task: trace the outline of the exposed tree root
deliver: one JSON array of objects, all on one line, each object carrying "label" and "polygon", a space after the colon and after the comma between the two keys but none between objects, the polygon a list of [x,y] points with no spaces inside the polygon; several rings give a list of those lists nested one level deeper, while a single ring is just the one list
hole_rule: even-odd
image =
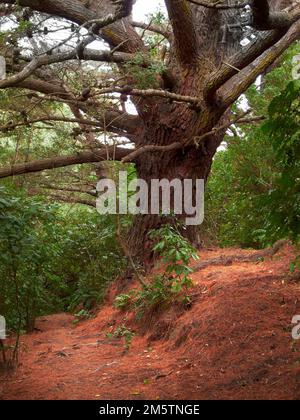
[{"label": "exposed tree root", "polygon": [[194,267],[194,271],[197,272],[203,270],[208,267],[213,266],[227,266],[231,265],[236,262],[257,262],[265,258],[271,257],[278,253],[283,246],[287,245],[290,242],[286,240],[281,240],[276,242],[273,247],[253,253],[246,255],[237,255],[223,256],[205,261],[198,264]]}]

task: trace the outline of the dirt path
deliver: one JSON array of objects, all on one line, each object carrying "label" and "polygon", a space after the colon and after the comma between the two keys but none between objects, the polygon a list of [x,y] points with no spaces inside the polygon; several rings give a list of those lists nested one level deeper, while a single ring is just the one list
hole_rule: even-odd
[{"label": "dirt path", "polygon": [[[147,334],[141,335],[142,327],[135,323],[130,314],[121,314],[108,305],[101,310],[95,319],[73,326],[71,315],[61,314],[42,318],[37,322],[38,332],[22,337],[21,365],[15,375],[0,382],[0,398],[5,399],[222,399],[300,399],[300,342],[293,341],[291,335],[291,321],[293,316],[300,313],[300,283],[290,283],[288,273],[289,263],[292,257],[292,250],[286,246],[280,254],[268,261],[256,263],[237,263],[224,267],[209,267],[194,275],[193,305],[189,311],[183,311],[173,307],[161,317],[145,321]],[[125,324],[136,331],[130,351],[126,354],[123,339],[111,338],[106,334]],[[213,250],[202,253],[201,258],[205,259],[232,254],[233,250]],[[245,252],[234,250],[241,254]]]}]

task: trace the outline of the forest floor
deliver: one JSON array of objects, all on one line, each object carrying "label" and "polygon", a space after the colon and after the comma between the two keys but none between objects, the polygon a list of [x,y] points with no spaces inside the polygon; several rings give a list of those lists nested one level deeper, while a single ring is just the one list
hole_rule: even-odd
[{"label": "forest floor", "polygon": [[[93,319],[74,325],[72,316],[64,314],[43,317],[37,321],[38,332],[22,336],[22,348],[19,367],[15,373],[0,381],[0,399],[99,399],[158,399],[300,399],[300,342],[292,339],[292,317],[300,312],[300,284],[290,279],[289,268],[293,255],[292,247],[286,246],[275,256],[264,261],[245,263],[238,262],[224,266],[212,266],[193,274],[195,286],[192,292],[192,304],[189,310],[174,306],[162,314],[154,314],[151,318],[136,322],[131,314],[121,313],[112,308],[112,298],[116,291],[111,291],[106,304]],[[124,338],[114,338],[106,335],[116,330],[117,326],[124,324],[136,332],[128,353],[124,348]],[[199,253],[202,261],[224,255],[242,255],[250,252],[234,249],[215,249]]]}]

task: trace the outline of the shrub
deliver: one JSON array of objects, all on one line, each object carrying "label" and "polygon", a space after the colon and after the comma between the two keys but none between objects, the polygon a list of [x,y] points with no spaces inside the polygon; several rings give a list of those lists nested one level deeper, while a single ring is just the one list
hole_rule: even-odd
[{"label": "shrub", "polygon": [[124,325],[124,324],[120,326],[112,333],[108,333],[107,336],[109,338],[114,338],[112,337],[120,338],[124,338],[125,343],[124,348],[125,346],[125,350],[127,353],[130,349],[132,343],[133,337],[134,339],[135,334],[132,330],[128,328]]},{"label": "shrub", "polygon": [[190,302],[187,292],[192,287],[193,283],[190,276],[193,271],[189,266],[190,259],[198,260],[198,256],[196,251],[192,246],[180,233],[177,226],[166,225],[157,230],[150,232],[150,238],[156,242],[153,249],[161,258],[159,268],[164,270],[163,274],[155,275],[151,283],[144,286],[139,290],[135,289],[126,294],[119,295],[115,300],[114,306],[119,309],[124,310],[136,310],[138,319],[142,317],[147,311],[162,307],[175,301],[186,303]]}]

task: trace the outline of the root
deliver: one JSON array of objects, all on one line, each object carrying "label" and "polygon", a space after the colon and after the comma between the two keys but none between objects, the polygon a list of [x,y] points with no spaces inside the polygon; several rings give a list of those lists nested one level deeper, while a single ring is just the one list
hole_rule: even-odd
[{"label": "root", "polygon": [[282,247],[290,243],[286,240],[281,240],[276,242],[273,247],[253,253],[246,255],[237,255],[223,256],[205,261],[198,264],[194,267],[194,272],[198,272],[208,267],[213,266],[229,266],[236,262],[244,262],[242,263],[251,262],[258,262],[266,258],[270,258],[277,254]]}]

